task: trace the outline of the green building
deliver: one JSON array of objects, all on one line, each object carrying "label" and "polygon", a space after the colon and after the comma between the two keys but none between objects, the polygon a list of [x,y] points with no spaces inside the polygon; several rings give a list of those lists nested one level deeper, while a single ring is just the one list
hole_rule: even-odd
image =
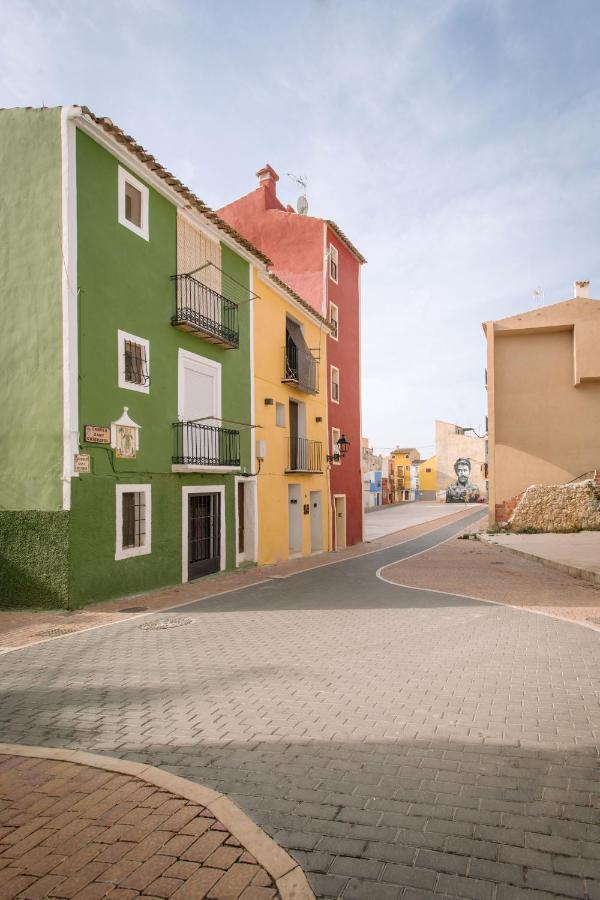
[{"label": "green building", "polygon": [[256,560],[256,490],[252,417],[252,265],[264,268],[268,260],[205,205],[137,143],[107,119],[97,118],[85,107],[0,110],[0,169],[2,181],[0,227],[0,277],[2,304],[0,407],[4,411],[0,438],[0,605],[71,607],[179,583]]}]

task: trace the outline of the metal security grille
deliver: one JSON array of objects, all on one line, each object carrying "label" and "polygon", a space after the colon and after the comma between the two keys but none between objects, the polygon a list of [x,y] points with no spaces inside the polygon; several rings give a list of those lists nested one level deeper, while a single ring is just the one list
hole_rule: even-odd
[{"label": "metal security grille", "polygon": [[149,382],[149,377],[146,350],[145,346],[126,339],[124,345],[125,379],[127,382],[140,385],[147,385]]},{"label": "metal security grille", "polygon": [[146,532],[146,515],[145,494],[142,492],[125,492],[122,496],[122,521],[123,525],[122,534],[122,545],[123,549],[139,547],[144,545]]},{"label": "metal security grille", "polygon": [[189,496],[188,519],[188,577],[192,579],[218,571],[220,567],[220,494],[193,494]]}]

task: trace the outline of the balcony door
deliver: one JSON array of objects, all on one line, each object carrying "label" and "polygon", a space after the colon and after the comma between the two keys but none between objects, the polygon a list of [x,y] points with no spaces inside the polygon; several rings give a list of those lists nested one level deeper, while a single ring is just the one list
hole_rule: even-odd
[{"label": "balcony door", "polygon": [[289,404],[290,464],[290,470],[301,470],[307,468],[306,414],[306,404],[290,399]]},{"label": "balcony door", "polygon": [[217,462],[220,458],[219,447],[220,438],[218,428],[221,424],[221,364],[181,349],[179,349],[179,394],[178,411],[179,419],[185,423],[191,423],[183,431],[183,456],[189,459],[200,458],[211,459]]}]

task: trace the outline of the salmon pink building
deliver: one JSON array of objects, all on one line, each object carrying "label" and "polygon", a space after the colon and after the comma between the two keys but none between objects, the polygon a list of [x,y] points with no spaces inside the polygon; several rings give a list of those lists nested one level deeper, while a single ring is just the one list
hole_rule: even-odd
[{"label": "salmon pink building", "polygon": [[[314,355],[327,357],[327,384],[319,384],[319,391],[326,391],[328,403],[328,442],[327,455],[330,460],[330,500],[332,508],[332,546],[337,549],[360,542],[363,536],[360,441],[360,272],[364,257],[333,221],[298,213],[290,206],[284,206],[277,197],[276,185],[279,177],[269,164],[257,172],[259,184],[255,190],[222,208],[218,214],[248,239],[273,261],[272,271],[333,325],[331,336],[322,338],[328,345],[309,349]],[[343,434],[350,445],[344,456],[339,453],[337,443]],[[283,344],[281,349],[283,369],[284,349]]]}]

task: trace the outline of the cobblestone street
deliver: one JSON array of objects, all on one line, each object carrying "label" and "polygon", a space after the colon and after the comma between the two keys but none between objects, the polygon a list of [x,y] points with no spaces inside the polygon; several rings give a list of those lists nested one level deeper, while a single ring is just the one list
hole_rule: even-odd
[{"label": "cobblestone street", "polygon": [[482,515],[478,509],[467,521],[449,524],[395,547],[248,587],[169,612],[178,628],[147,628],[165,613],[63,638],[0,656],[0,734],[4,742],[77,748],[150,764],[225,793],[301,864],[317,897],[350,900],[418,900],[433,896],[490,900],[549,900],[554,897],[600,899],[600,818],[597,771],[600,665],[597,633],[578,625],[501,606],[386,583],[375,577],[378,568],[436,546]]}]

